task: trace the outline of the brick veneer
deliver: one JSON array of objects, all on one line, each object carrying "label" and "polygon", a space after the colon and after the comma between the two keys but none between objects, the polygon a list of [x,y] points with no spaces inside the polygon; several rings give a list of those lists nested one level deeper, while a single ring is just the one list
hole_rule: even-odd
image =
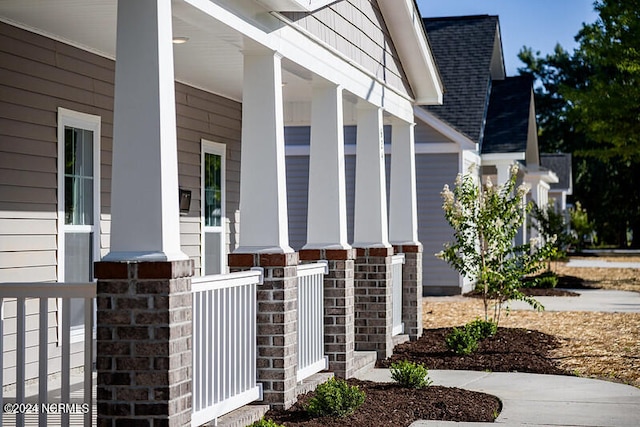
[{"label": "brick veneer", "polygon": [[140,426],[182,426],[190,424],[192,408],[192,306],[191,279],[194,269],[193,260],[164,262],[96,262],[95,274],[97,278],[97,418],[99,427]]},{"label": "brick veneer", "polygon": [[325,352],[329,360],[329,369],[337,376],[344,378],[350,378],[354,373],[354,360],[355,340],[354,323],[355,319],[354,298],[354,271],[355,249],[311,249],[300,251],[300,258],[302,262],[315,262],[321,260],[327,260],[329,272],[324,279],[324,330]]},{"label": "brick veneer", "polygon": [[274,408],[287,409],[296,402],[297,332],[297,277],[298,253],[279,254],[232,254],[228,256],[230,270],[233,272],[246,270],[255,266],[264,268],[264,284],[258,287],[257,296],[258,307],[257,322],[257,343],[258,351],[257,370],[258,382],[262,383],[264,400]]},{"label": "brick veneer", "polygon": [[376,351],[378,359],[384,359],[390,356],[393,350],[392,327],[392,299],[391,260],[393,253],[393,248],[357,248],[357,256],[355,262],[355,349],[362,351]]},{"label": "brick veneer", "polygon": [[404,324],[404,332],[409,335],[410,340],[416,340],[421,336],[423,331],[422,310],[422,265],[423,247],[421,243],[408,245],[394,245],[394,253],[404,253],[405,258],[405,262],[403,266],[403,299],[402,320]]}]

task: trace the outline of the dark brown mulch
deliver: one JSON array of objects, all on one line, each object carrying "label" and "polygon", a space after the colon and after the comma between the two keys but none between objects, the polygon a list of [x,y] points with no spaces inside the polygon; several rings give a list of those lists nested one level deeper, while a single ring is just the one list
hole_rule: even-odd
[{"label": "dark brown mulch", "polygon": [[270,411],[264,416],[288,427],[300,426],[311,427],[345,427],[408,426],[416,420],[434,420],[484,422],[492,422],[501,409],[501,402],[495,396],[461,389],[437,386],[431,386],[418,390],[403,388],[394,384],[348,379],[349,385],[356,385],[367,394],[364,404],[353,414],[342,418],[323,417],[319,418],[310,418],[304,407],[314,393],[308,393],[299,397],[298,402],[288,411]]},{"label": "dark brown mulch", "polygon": [[[342,427],[409,426],[413,421],[421,419],[463,422],[492,422],[501,410],[500,400],[494,396],[450,387],[430,386],[421,390],[404,389],[394,384],[378,383],[349,379],[350,385],[357,385],[365,391],[367,398],[362,407],[348,417],[336,419],[327,417],[311,419],[303,408],[314,393],[309,393],[299,397],[298,402],[288,411],[269,411],[265,417],[289,427]],[[378,367],[389,367],[394,361],[407,360],[424,364],[429,369],[442,369],[508,372],[523,372],[545,374],[572,375],[556,364],[549,356],[549,352],[560,345],[554,336],[526,329],[501,327],[495,336],[482,341],[474,354],[460,357],[446,347],[445,337],[453,328],[424,329],[421,339],[396,346],[390,359],[378,362]]]},{"label": "dark brown mulch", "polygon": [[554,336],[535,331],[518,328],[499,328],[496,335],[479,343],[478,350],[472,354],[465,356],[458,356],[446,347],[445,338],[453,328],[438,328],[436,329],[425,329],[421,338],[414,342],[408,342],[395,347],[394,353],[389,359],[377,362],[379,367],[389,367],[393,361],[408,360],[424,364],[429,369],[447,369],[504,372],[523,372],[543,374],[570,375],[549,358],[549,352],[560,345]]}]

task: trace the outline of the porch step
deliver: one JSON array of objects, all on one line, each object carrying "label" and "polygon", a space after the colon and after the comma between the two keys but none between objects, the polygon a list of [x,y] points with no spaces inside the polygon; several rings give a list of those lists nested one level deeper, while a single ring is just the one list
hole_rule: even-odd
[{"label": "porch step", "polygon": [[375,366],[377,359],[377,355],[376,351],[354,351],[354,369],[352,377],[357,377],[373,369]]},{"label": "porch step", "polygon": [[217,419],[217,425],[213,421],[204,425],[205,426],[228,427],[245,427],[250,425],[256,421],[259,421],[266,413],[269,409],[269,405],[257,405],[249,404],[251,405],[246,405],[223,416]]},{"label": "porch step", "polygon": [[320,372],[313,375],[298,383],[296,387],[296,396],[315,390],[318,385],[324,383],[335,375],[331,372]]},{"label": "porch step", "polygon": [[410,339],[408,334],[400,334],[392,337],[393,343],[394,348],[398,345],[409,341]]}]

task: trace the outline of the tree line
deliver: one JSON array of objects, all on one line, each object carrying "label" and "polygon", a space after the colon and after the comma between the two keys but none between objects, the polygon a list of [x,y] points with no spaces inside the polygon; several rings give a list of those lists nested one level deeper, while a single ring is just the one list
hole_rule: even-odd
[{"label": "tree line", "polygon": [[640,103],[640,0],[598,0],[593,4],[599,18],[593,24],[585,24],[575,37],[579,46],[570,53],[558,44],[552,53],[544,56],[530,47],[523,47],[518,56],[525,66],[518,69],[521,74],[530,73],[537,79],[534,90],[538,123],[540,152],[559,152],[572,153],[574,189],[572,203],[580,202],[586,211],[595,230],[598,244],[615,246],[640,248]]}]

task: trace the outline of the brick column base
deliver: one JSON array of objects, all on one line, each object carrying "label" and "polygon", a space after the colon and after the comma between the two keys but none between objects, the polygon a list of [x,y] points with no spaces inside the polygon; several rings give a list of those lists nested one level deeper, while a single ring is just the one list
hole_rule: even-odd
[{"label": "brick column base", "polygon": [[423,332],[422,303],[422,265],[423,247],[421,243],[409,245],[400,245],[394,246],[395,253],[404,253],[405,258],[405,262],[403,266],[403,299],[402,318],[404,325],[405,333],[409,335],[410,340],[414,341],[421,337]]},{"label": "brick column base", "polygon": [[325,352],[329,360],[329,369],[336,377],[349,378],[355,373],[354,364],[355,337],[354,330],[355,313],[354,308],[354,269],[355,249],[310,249],[300,251],[300,258],[302,262],[314,262],[325,259],[328,263],[329,272],[324,279],[324,330]]},{"label": "brick column base", "polygon": [[232,254],[228,256],[230,270],[233,272],[246,270],[252,267],[262,267],[264,271],[264,284],[258,287],[257,296],[257,379],[263,386],[263,401],[276,409],[288,409],[296,402],[297,334],[297,277],[298,253],[294,253],[258,254]]},{"label": "brick column base", "polygon": [[194,270],[193,260],[164,262],[99,262],[95,264],[97,284],[97,423],[99,427],[139,426],[182,426],[190,424],[192,408],[192,312],[191,276]]},{"label": "brick column base", "polygon": [[393,348],[392,331],[393,327],[392,310],[392,297],[391,260],[393,253],[393,248],[357,248],[357,256],[355,262],[354,282],[355,290],[355,349],[361,351],[376,351],[378,359],[385,359],[392,354]]}]

